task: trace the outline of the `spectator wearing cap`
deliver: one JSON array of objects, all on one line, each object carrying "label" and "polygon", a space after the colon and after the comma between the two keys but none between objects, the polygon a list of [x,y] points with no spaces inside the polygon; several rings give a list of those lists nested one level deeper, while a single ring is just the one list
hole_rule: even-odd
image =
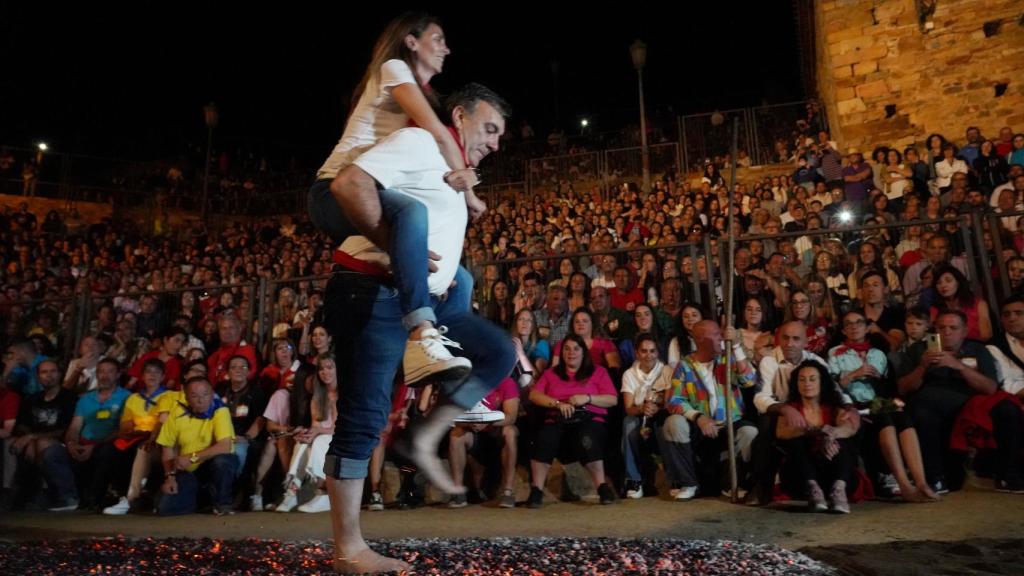
[{"label": "spectator wearing cap", "polygon": [[846,200],[860,206],[866,202],[873,186],[873,171],[870,165],[866,163],[860,150],[856,148],[850,148],[847,153],[847,165],[841,170],[844,183],[844,191]]}]

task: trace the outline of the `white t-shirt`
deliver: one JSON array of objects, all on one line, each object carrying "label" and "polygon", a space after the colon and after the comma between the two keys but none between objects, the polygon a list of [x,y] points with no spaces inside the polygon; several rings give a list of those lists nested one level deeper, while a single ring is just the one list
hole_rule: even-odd
[{"label": "white t-shirt", "polygon": [[[1010,359],[997,347],[993,345],[988,345],[987,348],[992,355],[996,362],[998,382],[1001,386],[1003,390],[1011,394],[1017,394],[1024,389],[1024,371],[1015,363]],[[1011,350],[1019,357],[1024,358],[1024,344],[1008,334],[1007,339]]]},{"label": "white t-shirt", "polygon": [[416,83],[415,76],[403,60],[393,59],[385,62],[381,67],[379,81],[371,78],[347,122],[344,133],[330,155],[317,173],[317,179],[333,178],[343,169],[349,165],[366,150],[388,135],[408,126],[409,118],[392,96],[393,88],[403,84]]},{"label": "white t-shirt", "polygon": [[[440,270],[428,276],[428,289],[431,294],[440,295],[447,291],[457,271],[468,221],[468,211],[463,197],[444,182],[443,175],[449,170],[433,136],[425,130],[418,128],[404,128],[388,136],[357,158],[353,163],[372,177],[384,188],[394,190],[417,199],[426,206],[428,214],[428,248],[443,258],[435,263]],[[383,264],[389,263],[388,256],[363,236],[351,236],[342,243],[341,249],[354,257]]]},{"label": "white t-shirt", "polygon": [[672,369],[658,361],[650,373],[645,373],[640,367],[639,362],[635,362],[633,366],[623,374],[622,380],[621,393],[633,393],[634,406],[642,406],[651,390],[661,392],[671,387]]}]

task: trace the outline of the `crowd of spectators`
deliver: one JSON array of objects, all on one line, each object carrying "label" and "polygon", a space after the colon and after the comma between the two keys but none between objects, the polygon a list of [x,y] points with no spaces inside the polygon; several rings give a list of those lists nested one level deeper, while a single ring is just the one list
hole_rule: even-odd
[{"label": "crowd of spectators", "polygon": [[[850,512],[849,501],[872,497],[930,501],[963,484],[963,459],[1003,491],[1022,493],[1024,362],[1024,229],[1015,213],[1024,205],[1024,136],[1006,129],[993,141],[970,128],[959,146],[935,134],[921,148],[840,151],[827,132],[794,134],[791,173],[727,188],[722,163],[707,162],[697,182],[665,174],[647,195],[626,184],[609,194],[559,186],[495,203],[466,233],[465,264],[474,277],[476,311],[507,329],[521,360],[507,381],[483,402],[491,414],[467,415],[445,446],[455,480],[473,485],[468,499],[453,498],[451,507],[494,497],[502,507],[515,506],[516,467],[530,471],[529,508],[543,505],[546,474],[553,461],[583,463],[602,503],[655,494],[659,452],[671,499],[719,494],[728,485],[721,465],[727,417],[733,419],[742,493],[758,504],[786,496],[806,500],[812,509]],[[66,510],[84,507],[116,515],[146,508],[177,515],[207,504],[217,514],[239,509],[325,511],[322,462],[337,410],[337,381],[330,336],[320,324],[323,277],[331,272],[332,246],[301,217],[269,218],[209,231],[202,222],[156,235],[129,222],[107,219],[70,232],[58,211],[39,219],[23,205],[0,212],[0,321],[5,352],[0,390],[5,506]],[[397,387],[392,417],[371,467],[368,507],[384,509],[380,469],[391,458],[403,472],[395,499],[403,507],[423,503],[423,487],[414,470],[387,449],[395,436],[431,408],[432,390]],[[1006,269],[1010,291],[992,303],[980,292],[979,278]],[[741,237],[729,271],[722,257],[731,206]],[[976,212],[1008,215],[983,218],[984,228],[963,232],[963,221],[931,222]],[[994,268],[986,271],[966,257],[978,234]],[[733,396],[724,391],[726,354],[733,355]],[[734,277],[733,310],[727,310],[723,273]],[[904,226],[851,233],[851,226],[898,223]],[[260,280],[272,288],[260,303]]]}]

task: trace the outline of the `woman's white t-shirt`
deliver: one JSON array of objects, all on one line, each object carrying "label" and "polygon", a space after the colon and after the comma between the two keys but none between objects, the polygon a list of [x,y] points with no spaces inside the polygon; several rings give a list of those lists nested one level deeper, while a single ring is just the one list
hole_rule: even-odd
[{"label": "woman's white t-shirt", "polygon": [[317,179],[333,178],[369,148],[387,136],[403,128],[408,127],[410,118],[402,109],[392,95],[392,90],[397,86],[409,83],[416,84],[416,79],[408,65],[403,60],[393,59],[385,62],[381,67],[379,79],[371,78],[347,122],[343,135],[325,162],[317,172]]}]

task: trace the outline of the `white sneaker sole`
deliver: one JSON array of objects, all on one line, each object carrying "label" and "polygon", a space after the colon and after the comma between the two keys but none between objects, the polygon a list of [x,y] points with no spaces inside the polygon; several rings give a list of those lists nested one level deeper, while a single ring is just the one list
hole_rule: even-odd
[{"label": "white sneaker sole", "polygon": [[472,364],[468,359],[461,357],[454,357],[450,360],[421,366],[413,370],[405,370],[404,375],[404,382],[406,386],[415,387],[421,387],[431,382],[438,381],[460,381],[468,378],[472,368]]}]

